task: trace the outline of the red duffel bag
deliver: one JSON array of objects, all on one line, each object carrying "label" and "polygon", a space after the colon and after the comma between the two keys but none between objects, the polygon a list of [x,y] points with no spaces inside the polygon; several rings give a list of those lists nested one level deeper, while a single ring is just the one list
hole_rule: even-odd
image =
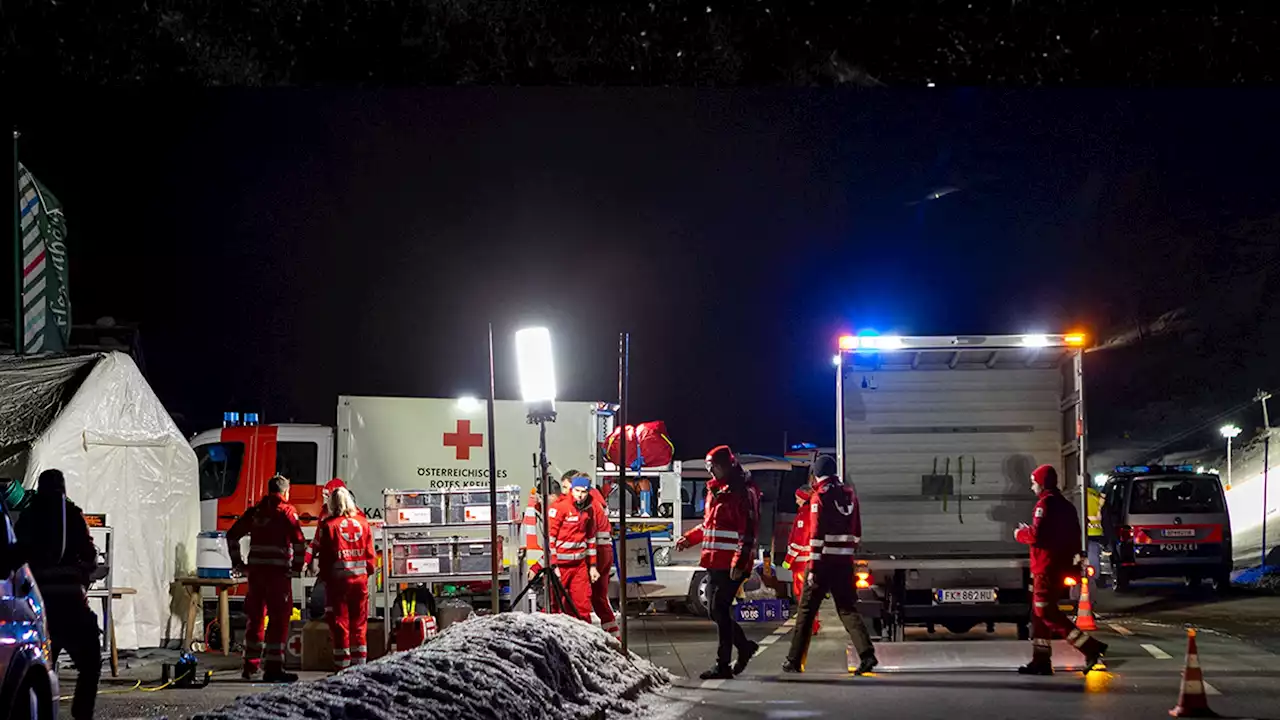
[{"label": "red duffel bag", "polygon": [[[626,425],[626,466],[630,468],[666,466],[672,462],[674,455],[674,448],[666,433],[664,421],[651,421],[634,426]],[[605,454],[609,461],[616,465],[620,464],[620,443],[623,427],[615,427],[607,437],[605,443]]]},{"label": "red duffel bag", "polygon": [[[615,465],[621,465],[620,456],[621,451],[620,444],[623,428],[622,426],[616,426],[606,438],[604,446],[606,458]],[[636,427],[628,424],[625,428],[626,434],[626,467],[634,467],[638,452],[635,434]]]},{"label": "red duffel bag", "polygon": [[666,466],[674,460],[674,446],[667,435],[664,421],[653,421],[640,424],[636,426],[635,435],[643,467],[653,467]]}]

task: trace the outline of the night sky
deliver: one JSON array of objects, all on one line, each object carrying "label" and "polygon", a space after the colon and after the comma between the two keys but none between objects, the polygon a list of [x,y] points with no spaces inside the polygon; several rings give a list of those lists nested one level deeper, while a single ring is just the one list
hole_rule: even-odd
[{"label": "night sky", "polygon": [[[1215,291],[1249,268],[1249,259],[1219,246],[1228,227],[1279,212],[1280,94],[1244,91],[856,91],[520,90],[507,88],[392,92],[251,91],[61,94],[21,107],[22,161],[62,200],[68,214],[73,312],[82,324],[103,315],[140,323],[149,379],[188,432],[218,425],[223,409],[261,410],[268,421],[333,422],[337,394],[448,396],[486,391],[485,323],[495,322],[499,397],[516,397],[512,332],[523,323],[547,324],[553,332],[563,399],[616,399],[618,331],[631,331],[632,420],[665,419],[683,458],[723,441],[754,451],[780,452],[785,430],[792,440],[833,441],[832,346],[840,331],[863,328],[919,334],[1089,330],[1098,336]],[[1111,387],[1125,387],[1129,370],[1111,363]],[[1093,401],[1091,421],[1105,424],[1106,402]],[[1280,382],[1273,369],[1241,383]],[[912,205],[944,187],[958,191]],[[1177,367],[1176,349],[1159,361]]]}]

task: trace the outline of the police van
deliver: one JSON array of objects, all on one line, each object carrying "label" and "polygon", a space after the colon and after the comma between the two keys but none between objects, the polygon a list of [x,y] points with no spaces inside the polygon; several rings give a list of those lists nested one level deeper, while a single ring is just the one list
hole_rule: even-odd
[{"label": "police van", "polygon": [[1232,567],[1232,535],[1224,490],[1219,475],[1199,472],[1193,466],[1118,466],[1107,480],[1103,492],[1102,520],[1103,528],[1102,573],[1111,578],[1118,593],[1126,591],[1133,580],[1148,578],[1182,578],[1193,587],[1208,579],[1219,592],[1229,587]]}]

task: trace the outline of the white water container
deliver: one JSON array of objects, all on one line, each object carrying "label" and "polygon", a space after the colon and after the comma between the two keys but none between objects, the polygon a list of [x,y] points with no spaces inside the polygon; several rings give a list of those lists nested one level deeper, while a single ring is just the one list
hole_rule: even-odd
[{"label": "white water container", "polygon": [[226,538],[226,533],[221,531],[200,532],[197,538],[197,576],[203,578],[230,578],[232,573],[232,565]]}]

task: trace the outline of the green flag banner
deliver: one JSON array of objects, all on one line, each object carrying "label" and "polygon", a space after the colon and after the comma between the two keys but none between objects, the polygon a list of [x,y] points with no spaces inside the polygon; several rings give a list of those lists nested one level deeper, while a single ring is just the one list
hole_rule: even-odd
[{"label": "green flag banner", "polygon": [[70,305],[68,287],[65,217],[60,202],[25,167],[19,164],[19,222],[20,262],[17,281],[21,289],[22,323],[22,352],[26,354],[64,351],[67,345],[70,328]]}]

